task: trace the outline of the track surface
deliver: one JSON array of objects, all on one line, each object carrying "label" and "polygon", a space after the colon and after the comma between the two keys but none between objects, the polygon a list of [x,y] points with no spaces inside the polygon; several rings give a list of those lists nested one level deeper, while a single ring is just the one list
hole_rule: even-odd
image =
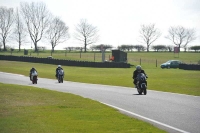
[{"label": "track surface", "polygon": [[161,92],[148,90],[146,95],[139,95],[136,89],[126,87],[122,87],[102,85],[91,84],[72,82],[64,81],[64,83],[59,83],[55,80],[42,78],[38,78],[38,84],[34,84],[34,85],[30,82],[29,77],[24,76],[20,75],[0,72],[0,82],[5,83],[23,85],[38,87],[62,92],[71,93],[95,100],[119,110],[127,115],[135,117],[153,124],[154,125],[171,133],[189,133],[187,132],[194,133],[200,133],[200,96],[193,96]]}]

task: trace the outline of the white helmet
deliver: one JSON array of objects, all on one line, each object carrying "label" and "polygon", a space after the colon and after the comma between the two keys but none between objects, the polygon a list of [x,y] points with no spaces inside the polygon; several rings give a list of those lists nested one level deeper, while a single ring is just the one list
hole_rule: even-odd
[{"label": "white helmet", "polygon": [[58,65],[58,68],[61,68],[61,65]]},{"label": "white helmet", "polygon": [[142,69],[140,65],[137,65],[136,68],[137,71],[141,71],[141,69]]}]

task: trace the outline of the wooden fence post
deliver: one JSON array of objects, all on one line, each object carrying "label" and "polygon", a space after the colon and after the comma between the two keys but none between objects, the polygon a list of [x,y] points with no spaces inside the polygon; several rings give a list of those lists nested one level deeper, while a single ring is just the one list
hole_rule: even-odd
[{"label": "wooden fence post", "polygon": [[95,51],[94,53],[94,63],[95,61]]},{"label": "wooden fence post", "polygon": [[156,60],[156,68],[157,66],[157,58]]}]

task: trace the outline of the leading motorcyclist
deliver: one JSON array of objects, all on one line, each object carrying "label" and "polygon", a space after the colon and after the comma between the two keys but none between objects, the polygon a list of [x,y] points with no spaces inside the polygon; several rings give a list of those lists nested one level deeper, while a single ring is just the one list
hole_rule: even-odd
[{"label": "leading motorcyclist", "polygon": [[31,81],[32,81],[31,76],[34,71],[38,72],[37,71],[33,66],[30,70],[30,72],[29,76]]},{"label": "leading motorcyclist", "polygon": [[[56,78],[58,78],[58,74],[59,70],[63,70],[64,69],[60,66],[62,65],[58,65],[58,67],[56,69],[56,76],[55,74]],[[64,75],[63,76],[64,78]]]},{"label": "leading motorcyclist", "polygon": [[133,77],[132,77],[134,80],[134,82],[133,82],[136,88],[137,79],[137,75],[140,73],[144,73],[146,77],[147,78],[148,78],[145,72],[139,64],[138,66],[137,64],[136,69],[133,73]]}]

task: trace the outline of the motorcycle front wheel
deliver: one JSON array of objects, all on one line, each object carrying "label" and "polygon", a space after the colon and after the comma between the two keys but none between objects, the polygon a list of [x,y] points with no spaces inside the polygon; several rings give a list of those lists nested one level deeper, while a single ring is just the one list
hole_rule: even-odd
[{"label": "motorcycle front wheel", "polygon": [[137,89],[137,90],[140,95],[142,95],[142,88],[141,90],[138,86]]},{"label": "motorcycle front wheel", "polygon": [[142,89],[145,96],[147,93],[147,89],[146,84],[142,84]]}]

